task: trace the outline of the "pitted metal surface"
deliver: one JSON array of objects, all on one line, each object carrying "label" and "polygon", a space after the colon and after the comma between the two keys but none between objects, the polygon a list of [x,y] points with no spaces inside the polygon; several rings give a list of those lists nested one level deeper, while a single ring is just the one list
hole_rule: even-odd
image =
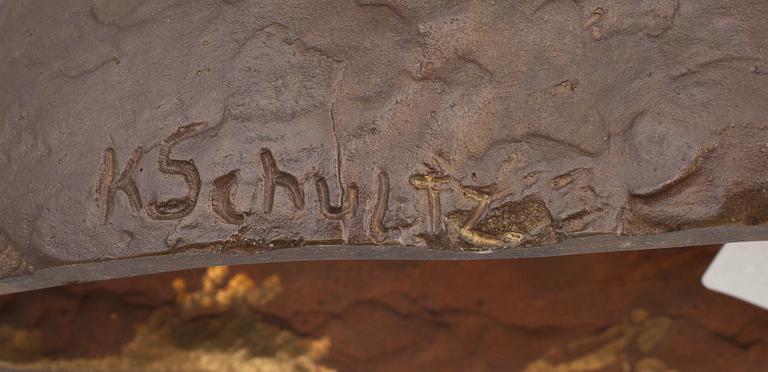
[{"label": "pitted metal surface", "polygon": [[732,2],[672,0],[624,1],[241,1],[7,1],[0,3],[0,271],[10,291],[50,285],[229,262],[324,259],[467,259],[521,257],[715,243],[768,238],[768,38],[768,4],[757,0]]}]

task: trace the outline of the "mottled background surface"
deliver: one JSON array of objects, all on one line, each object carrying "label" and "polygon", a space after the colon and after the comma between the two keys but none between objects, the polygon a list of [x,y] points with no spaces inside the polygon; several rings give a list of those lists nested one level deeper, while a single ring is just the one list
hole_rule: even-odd
[{"label": "mottled background surface", "polygon": [[[682,371],[765,371],[768,354],[768,311],[702,288],[699,280],[718,247],[691,248],[507,261],[451,262],[324,262],[269,264],[229,267],[230,283],[216,281],[223,273],[210,273],[201,285],[202,270],[76,285],[0,297],[0,358],[20,366],[87,368],[172,368],[252,368],[278,365],[285,370],[323,366],[344,371]],[[245,298],[247,310],[236,308],[237,298]],[[216,294],[206,306],[203,293]]]}]

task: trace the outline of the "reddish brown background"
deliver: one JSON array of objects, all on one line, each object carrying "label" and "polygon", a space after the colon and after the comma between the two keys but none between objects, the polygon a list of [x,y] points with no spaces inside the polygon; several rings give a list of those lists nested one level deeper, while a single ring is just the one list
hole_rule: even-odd
[{"label": "reddish brown background", "polygon": [[[257,281],[275,273],[280,276],[285,290],[261,309],[266,320],[306,336],[331,338],[331,352],[323,364],[343,370],[389,371],[417,370],[455,371],[477,370],[522,370],[531,362],[545,356],[558,357],[558,351],[570,342],[599,334],[625,322],[633,310],[646,309],[650,317],[670,318],[670,329],[648,355],[679,371],[765,371],[768,359],[768,311],[704,289],[699,281],[719,247],[690,248],[506,261],[444,262],[315,262],[267,264],[233,267],[233,272],[246,271]],[[136,324],[143,322],[156,307],[174,302],[171,279],[181,276],[196,284],[202,272],[198,270],[69,286],[0,297],[0,322],[22,328],[34,328],[44,330],[46,354],[53,356],[97,356],[116,352],[131,338]],[[619,363],[599,370],[610,371],[625,368]],[[629,352],[625,357],[631,362],[643,357]]]}]

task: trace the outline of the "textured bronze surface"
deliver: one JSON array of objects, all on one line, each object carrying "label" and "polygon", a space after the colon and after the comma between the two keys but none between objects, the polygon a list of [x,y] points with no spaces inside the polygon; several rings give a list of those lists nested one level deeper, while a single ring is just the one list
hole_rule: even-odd
[{"label": "textured bronze surface", "polygon": [[358,258],[446,259],[519,257],[662,247],[768,238],[768,3],[759,0],[721,1],[666,0],[618,1],[361,1],[114,1],[5,1],[0,4],[0,274],[4,292],[56,284],[219,263]]}]

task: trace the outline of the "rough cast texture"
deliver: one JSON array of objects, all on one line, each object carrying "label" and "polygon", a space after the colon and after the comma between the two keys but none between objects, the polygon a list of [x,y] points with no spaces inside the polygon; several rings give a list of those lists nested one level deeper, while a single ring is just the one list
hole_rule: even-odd
[{"label": "rough cast texture", "polygon": [[[374,258],[472,257],[477,250],[489,258],[652,247],[768,237],[768,65],[768,3],[759,0],[721,1],[666,0],[620,1],[407,1],[114,1],[6,1],[0,4],[0,136],[0,271],[5,277],[64,264],[173,253],[237,251],[253,254],[304,246],[281,259],[346,258],[356,248]],[[176,268],[173,257],[158,263],[165,269]]]}]

